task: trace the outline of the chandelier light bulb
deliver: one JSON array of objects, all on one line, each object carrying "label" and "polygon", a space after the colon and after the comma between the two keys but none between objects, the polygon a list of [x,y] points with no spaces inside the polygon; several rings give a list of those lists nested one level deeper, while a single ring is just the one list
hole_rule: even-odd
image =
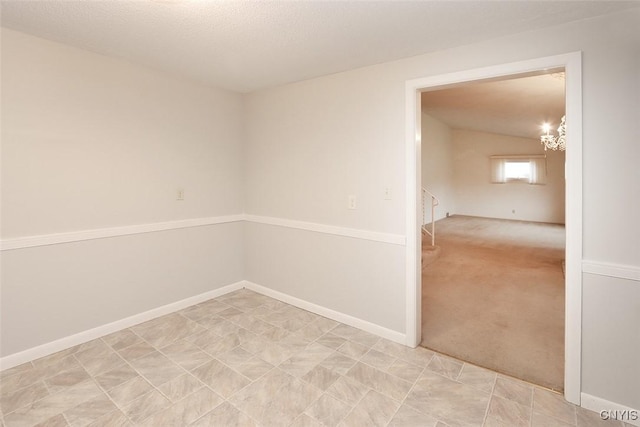
[{"label": "chandelier light bulb", "polygon": [[551,135],[550,132],[551,125],[545,122],[542,127],[545,134],[541,136],[540,140],[544,147],[545,151],[548,149],[554,150],[558,150],[562,151],[566,150],[566,139],[565,135],[566,131],[565,116],[563,116],[561,120],[561,124],[558,128],[558,136]]}]

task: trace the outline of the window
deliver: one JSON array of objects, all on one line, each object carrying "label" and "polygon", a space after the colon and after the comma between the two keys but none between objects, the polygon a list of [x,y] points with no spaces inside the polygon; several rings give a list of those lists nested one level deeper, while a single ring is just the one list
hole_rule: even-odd
[{"label": "window", "polygon": [[492,183],[498,183],[521,182],[532,184],[545,184],[546,180],[546,157],[543,155],[525,155],[503,156],[490,156],[491,163]]}]

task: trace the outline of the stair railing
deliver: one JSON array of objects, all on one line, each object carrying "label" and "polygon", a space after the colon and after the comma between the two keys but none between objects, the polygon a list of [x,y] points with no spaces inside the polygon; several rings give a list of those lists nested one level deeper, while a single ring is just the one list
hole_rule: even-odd
[{"label": "stair railing", "polygon": [[[422,224],[422,230],[426,233],[431,236],[431,245],[435,247],[435,209],[439,204],[439,199],[430,192],[423,187],[422,190],[422,214],[423,219]],[[429,199],[430,203],[431,216],[430,227],[430,231],[427,227],[427,224],[429,224],[426,220],[427,204]]]}]

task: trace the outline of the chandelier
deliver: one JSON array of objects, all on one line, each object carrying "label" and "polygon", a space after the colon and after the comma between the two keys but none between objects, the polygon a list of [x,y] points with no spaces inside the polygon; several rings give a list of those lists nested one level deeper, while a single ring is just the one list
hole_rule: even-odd
[{"label": "chandelier", "polygon": [[564,115],[561,120],[561,123],[557,130],[559,135],[557,137],[549,133],[550,129],[550,125],[546,122],[543,126],[543,130],[547,133],[541,136],[541,142],[544,146],[545,151],[548,149],[555,150],[559,150],[563,151],[566,150],[566,141],[565,134],[566,130],[565,119]]}]

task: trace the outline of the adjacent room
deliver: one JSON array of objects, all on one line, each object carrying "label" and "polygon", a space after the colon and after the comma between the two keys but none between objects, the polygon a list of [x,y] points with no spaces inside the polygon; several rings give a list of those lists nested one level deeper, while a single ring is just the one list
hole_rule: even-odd
[{"label": "adjacent room", "polygon": [[423,346],[554,390],[563,390],[564,358],[565,289],[563,272],[565,253],[565,147],[543,146],[540,135],[547,135],[542,124],[555,120],[554,130],[559,127],[565,112],[565,76],[562,70],[530,76],[514,76],[496,81],[469,83],[454,88],[422,92],[422,178],[424,197],[423,203],[422,328]]},{"label": "adjacent room", "polygon": [[[280,2],[168,0],[98,1],[0,0],[0,200],[0,422],[1,426],[224,425],[457,426],[640,425],[639,355],[640,246],[639,141],[640,3],[634,1],[470,2],[392,1]],[[488,68],[496,79],[482,84],[507,86],[536,77],[566,88],[566,105],[518,118],[480,115],[492,105],[531,114],[550,92],[531,93],[533,83],[501,96],[495,87],[484,94],[443,95],[442,101],[475,100],[469,115],[478,125],[529,126],[526,132],[453,123],[461,107],[420,110],[420,83],[482,79]],[[434,250],[421,282],[419,205],[421,169],[426,188],[437,197]],[[540,124],[550,122],[552,136],[566,112],[567,151],[542,149]],[[474,276],[472,288],[460,272]],[[543,364],[552,380],[539,376]],[[476,83],[463,90],[485,90]]]}]

